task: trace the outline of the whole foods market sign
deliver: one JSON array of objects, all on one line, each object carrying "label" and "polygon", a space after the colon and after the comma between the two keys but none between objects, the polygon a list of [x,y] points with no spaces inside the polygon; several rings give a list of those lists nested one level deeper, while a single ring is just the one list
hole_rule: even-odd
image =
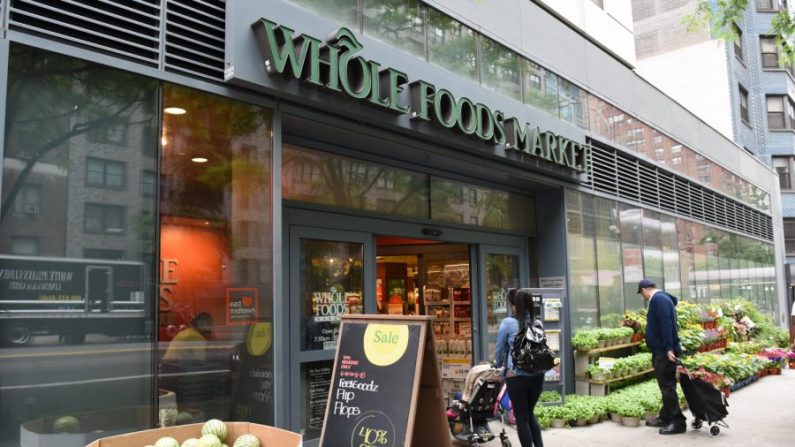
[{"label": "whole foods market sign", "polygon": [[[588,146],[540,128],[482,104],[421,79],[411,81],[406,73],[358,55],[364,47],[349,29],[342,27],[326,42],[305,34],[297,35],[294,30],[262,18],[254,26],[268,74],[297,79],[331,92],[341,94],[395,114],[407,114],[413,120],[429,122],[458,133],[492,144],[505,145],[506,150],[519,152],[577,172],[588,172]],[[400,94],[406,84],[410,89],[410,102],[402,104]]]}]

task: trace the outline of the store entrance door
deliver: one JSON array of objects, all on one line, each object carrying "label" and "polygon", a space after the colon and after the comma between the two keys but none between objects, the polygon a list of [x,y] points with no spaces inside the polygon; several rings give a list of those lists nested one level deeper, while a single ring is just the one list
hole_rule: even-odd
[{"label": "store entrance door", "polygon": [[339,333],[340,317],[345,314],[374,313],[373,304],[365,303],[364,296],[373,296],[374,284],[374,258],[372,237],[366,233],[298,226],[291,226],[289,232],[289,301],[288,305],[289,333],[289,397],[291,413],[291,429],[301,433],[306,441],[320,438],[333,368],[333,362]]},{"label": "store entrance door", "polygon": [[465,376],[472,365],[480,361],[494,359],[493,347],[499,322],[507,313],[506,288],[528,285],[527,237],[458,228],[433,227],[436,239],[423,239],[427,226],[405,222],[289,208],[285,208],[284,298],[280,301],[286,313],[280,332],[290,341],[285,346],[286,372],[278,382],[285,384],[282,401],[289,410],[289,429],[303,434],[305,446],[315,445],[321,432],[332,372],[340,318],[344,314],[376,314],[429,315],[434,317],[433,329],[447,403],[462,386]]}]

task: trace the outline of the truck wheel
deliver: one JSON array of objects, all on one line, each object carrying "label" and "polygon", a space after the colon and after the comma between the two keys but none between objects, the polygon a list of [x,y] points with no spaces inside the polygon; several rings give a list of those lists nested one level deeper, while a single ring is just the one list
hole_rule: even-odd
[{"label": "truck wheel", "polygon": [[32,339],[32,335],[30,329],[24,324],[13,324],[5,330],[5,338],[8,343],[13,346],[21,346],[26,345],[30,343]]}]

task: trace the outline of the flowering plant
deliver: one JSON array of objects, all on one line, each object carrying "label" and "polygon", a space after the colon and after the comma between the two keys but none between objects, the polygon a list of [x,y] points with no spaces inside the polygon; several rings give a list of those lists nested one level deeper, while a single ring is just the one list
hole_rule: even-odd
[{"label": "flowering plant", "polygon": [[[716,389],[721,390],[734,384],[734,382],[729,378],[723,376],[706,370],[702,367],[694,370],[690,370],[690,375],[691,377],[700,379],[713,385]],[[681,374],[684,374],[684,369],[680,366],[677,371]]]}]

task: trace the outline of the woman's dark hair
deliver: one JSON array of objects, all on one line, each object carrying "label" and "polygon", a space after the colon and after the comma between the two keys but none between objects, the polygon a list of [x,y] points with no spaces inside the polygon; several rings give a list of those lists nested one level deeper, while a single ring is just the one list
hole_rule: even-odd
[{"label": "woman's dark hair", "polygon": [[535,318],[534,311],[532,304],[532,295],[525,289],[511,289],[508,294],[508,301],[516,307],[516,313],[513,315],[521,322],[523,322]]}]

